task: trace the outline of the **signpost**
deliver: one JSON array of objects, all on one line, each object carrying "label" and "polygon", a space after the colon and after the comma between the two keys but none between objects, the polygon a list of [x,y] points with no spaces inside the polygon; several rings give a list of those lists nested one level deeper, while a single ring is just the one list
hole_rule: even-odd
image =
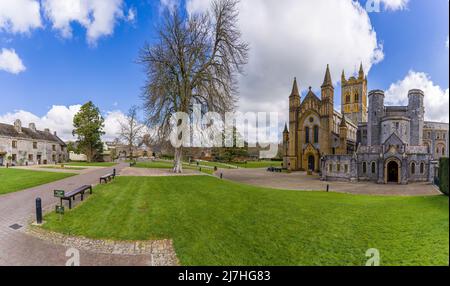
[{"label": "signpost", "polygon": [[[62,204],[62,199],[60,201],[60,205],[55,206],[55,212],[58,214],[60,214],[60,218],[61,220],[61,215],[65,214],[64,213],[64,206]],[[63,190],[54,190],[54,197],[61,198],[64,198],[65,196],[65,191]]]},{"label": "signpost", "polygon": [[56,205],[55,208],[55,212],[58,214],[64,214],[64,208],[65,210],[64,206],[62,206]]},{"label": "signpost", "polygon": [[65,191],[63,190],[54,190],[54,197],[61,198],[65,197]]}]

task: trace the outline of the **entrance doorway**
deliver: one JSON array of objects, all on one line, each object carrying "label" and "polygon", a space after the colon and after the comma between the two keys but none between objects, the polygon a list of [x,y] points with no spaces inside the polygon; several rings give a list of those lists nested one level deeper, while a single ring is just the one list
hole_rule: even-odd
[{"label": "entrance doorway", "polygon": [[392,161],[388,163],[387,168],[387,182],[390,183],[398,183],[400,182],[399,177],[399,166],[397,162],[396,161]]},{"label": "entrance doorway", "polygon": [[310,155],[308,158],[308,170],[313,171],[315,170],[315,159],[313,155]]}]

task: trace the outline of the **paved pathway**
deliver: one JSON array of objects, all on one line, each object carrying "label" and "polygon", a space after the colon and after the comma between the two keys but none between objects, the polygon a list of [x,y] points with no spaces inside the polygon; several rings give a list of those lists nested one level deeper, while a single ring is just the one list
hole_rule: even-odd
[{"label": "paved pathway", "polygon": [[316,191],[325,191],[328,183],[330,186],[330,191],[337,192],[355,194],[380,195],[411,196],[419,196],[438,195],[442,194],[436,187],[428,183],[417,183],[406,185],[382,185],[369,182],[347,183],[349,182],[326,182],[322,181],[316,176],[309,176],[304,172],[282,173],[275,173],[267,172],[266,169],[251,169],[221,170],[215,173],[218,177],[222,172],[225,180],[226,179],[247,184],[278,189]]},{"label": "paved pathway", "polygon": [[[81,185],[90,184],[94,185],[98,183],[99,177],[110,172],[115,167],[118,173],[128,165],[126,164],[120,164],[114,167],[97,169],[92,169],[88,172],[59,181],[21,191],[0,196],[0,265],[57,265],[64,266],[69,257],[66,257],[67,246],[57,245],[26,234],[27,225],[34,219],[35,207],[35,199],[39,196],[42,200],[43,209],[49,209],[59,202],[53,195],[53,190],[56,189],[72,190]],[[147,255],[119,255],[101,254],[84,251],[80,251],[80,259],[81,265],[153,265],[158,264],[158,261],[154,261]],[[16,224],[21,225],[21,229],[13,230],[10,226]]]}]

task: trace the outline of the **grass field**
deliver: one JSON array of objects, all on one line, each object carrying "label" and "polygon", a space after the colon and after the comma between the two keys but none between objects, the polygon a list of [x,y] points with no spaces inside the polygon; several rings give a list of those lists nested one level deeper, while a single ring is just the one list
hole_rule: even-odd
[{"label": "grass field", "polygon": [[[137,162],[135,166],[135,167],[140,168],[161,169],[172,169],[173,167],[173,163],[168,161],[155,161],[151,162]],[[199,170],[199,166],[198,168],[195,163],[190,165],[187,163],[183,162],[183,169]],[[211,175],[214,173],[214,169],[213,169],[208,166],[205,168],[204,166],[201,170],[203,173]]]},{"label": "grass field", "polygon": [[37,171],[33,171],[14,169],[5,169],[1,168],[0,171],[0,195],[13,192],[18,191],[37,186],[59,180],[75,175],[75,174],[52,172]]},{"label": "grass field", "polygon": [[[201,165],[211,167],[213,168],[216,167],[224,169],[236,169],[235,164],[229,163],[231,164],[225,163],[216,162],[206,161],[199,161],[199,165]],[[191,165],[196,165],[196,162],[192,162]]]},{"label": "grass field", "polygon": [[63,165],[72,166],[89,167],[111,167],[115,165],[116,165],[116,163],[108,162],[90,162],[92,163],[84,162],[69,162],[71,163],[66,163]]},{"label": "grass field", "polygon": [[282,162],[280,161],[249,161],[246,163],[231,163],[229,164],[234,165],[241,168],[267,168],[272,166],[275,167],[281,167]]},{"label": "grass field", "polygon": [[423,197],[394,197],[356,196],[344,194],[272,190],[225,181],[205,176],[167,177],[146,178],[118,177],[113,183],[96,187],[93,194],[86,202],[65,214],[61,222],[56,214],[52,213],[45,217],[47,229],[71,235],[80,235],[98,239],[139,240],[168,238],[173,239],[177,255],[183,265],[364,265],[366,260],[365,253],[370,248],[379,249],[381,256],[381,265],[449,265],[449,202],[447,196]]},{"label": "grass field", "polygon": [[38,168],[43,169],[55,169],[64,170],[62,169],[67,170],[84,170],[87,168],[78,167],[66,166],[66,164],[63,168],[60,166],[42,166]]}]

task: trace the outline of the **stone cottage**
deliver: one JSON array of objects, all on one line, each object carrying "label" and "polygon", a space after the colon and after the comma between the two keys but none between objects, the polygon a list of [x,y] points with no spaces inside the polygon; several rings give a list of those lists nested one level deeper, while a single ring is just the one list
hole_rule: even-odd
[{"label": "stone cottage", "polygon": [[26,165],[53,164],[65,162],[68,158],[67,148],[65,143],[58,137],[56,133],[51,133],[49,129],[45,129],[44,131],[37,130],[34,123],[30,123],[28,128],[22,127],[21,120],[16,120],[13,125],[11,125],[0,123],[0,166],[5,166],[8,164],[14,166]]}]

